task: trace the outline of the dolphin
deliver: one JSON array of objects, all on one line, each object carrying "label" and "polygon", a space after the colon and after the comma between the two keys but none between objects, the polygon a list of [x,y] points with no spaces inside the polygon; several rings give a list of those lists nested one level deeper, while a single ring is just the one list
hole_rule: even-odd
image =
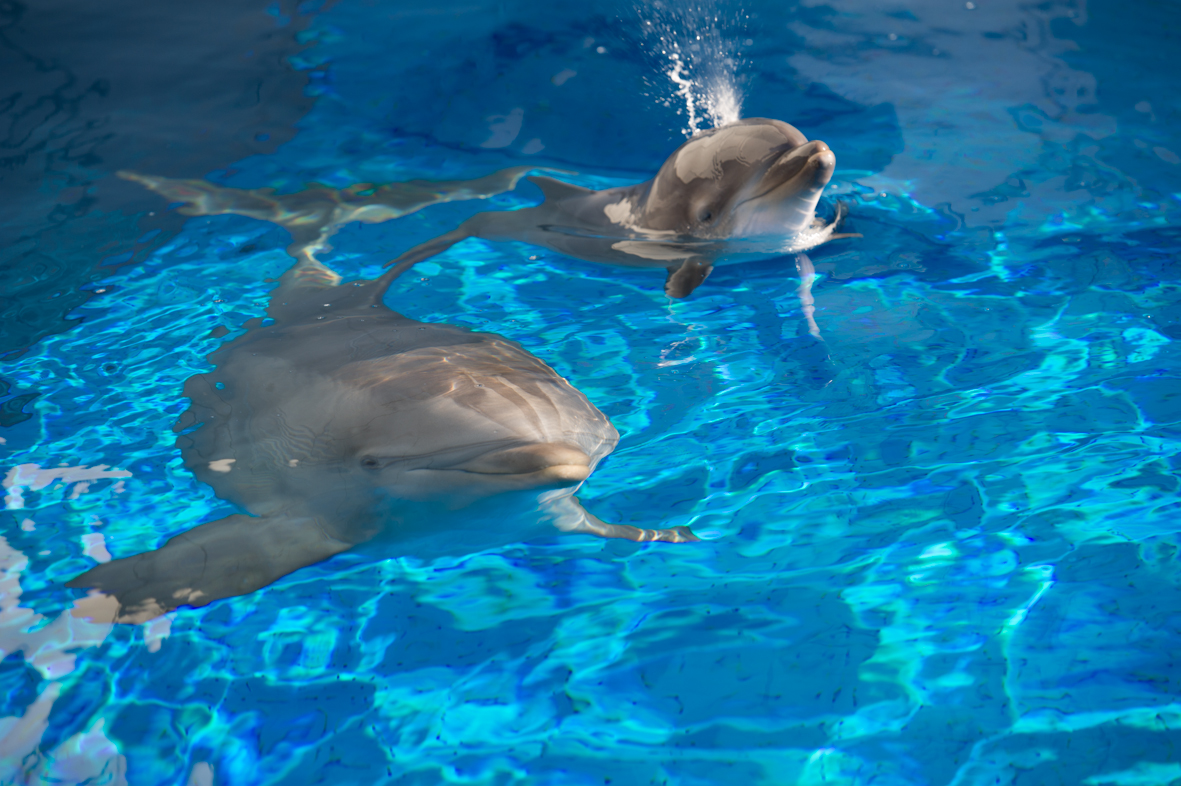
[{"label": "dolphin", "polygon": [[236,214],[276,223],[289,231],[293,241],[286,251],[298,261],[315,261],[317,253],[331,250],[328,240],[340,227],[350,222],[379,223],[404,216],[430,205],[445,202],[485,198],[514,189],[522,176],[539,168],[525,166],[504,169],[478,179],[459,181],[414,180],[384,184],[358,183],[343,189],[333,189],[320,184],[312,184],[304,190],[289,194],[277,194],[273,188],[241,189],[221,187],[198,179],[175,179],[123,170],[116,173],[121,178],[139,183],[174,202],[186,203],[178,212],[190,216]]},{"label": "dolphin", "polygon": [[605,523],[582,508],[573,494],[620,438],[608,419],[584,395],[519,344],[495,334],[410,319],[383,306],[384,295],[398,273],[340,284],[338,275],[317,262],[303,262],[282,275],[266,312],[272,325],[257,319],[247,332],[208,356],[216,369],[188,378],[183,392],[192,402],[174,428],[185,467],[242,511],[175,535],[159,549],[97,565],[67,584],[93,590],[74,613],[100,621],[143,622],[182,605],[196,606],[257,591],[287,574],[358,546],[380,557],[403,554],[425,557],[476,551],[554,530],[641,541],[684,542],[698,540],[688,528],[646,529]]},{"label": "dolphin", "polygon": [[528,177],[545,194],[543,203],[533,208],[476,214],[450,232],[408,250],[390,263],[400,270],[440,252],[466,238],[523,241],[583,260],[608,264],[668,270],[664,291],[673,298],[684,298],[705,280],[715,265],[801,252],[835,238],[859,236],[834,234],[844,211],[838,204],[837,217],[829,224],[815,217],[816,205],[835,168],[835,156],[823,141],[809,141],[797,128],[776,119],[751,118],[698,134],[685,142],[667,159],[653,179],[639,184],[596,191],[542,176]]}]

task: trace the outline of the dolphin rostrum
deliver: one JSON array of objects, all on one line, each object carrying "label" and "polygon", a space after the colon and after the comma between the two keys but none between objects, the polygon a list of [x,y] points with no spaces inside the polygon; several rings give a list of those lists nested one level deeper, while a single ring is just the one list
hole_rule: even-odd
[{"label": "dolphin rostrum", "polygon": [[363,544],[376,555],[465,553],[517,541],[549,528],[638,541],[696,541],[689,528],[645,529],[604,523],[583,509],[572,494],[619,441],[613,425],[584,395],[520,345],[497,335],[410,319],[383,306],[383,296],[397,274],[338,285],[336,274],[315,261],[305,261],[283,275],[266,312],[274,324],[258,324],[209,356],[216,369],[189,378],[183,392],[193,402],[174,428],[185,465],[223,499],[245,511],[200,525],[174,537],[156,550],[100,564],[69,582],[70,587],[96,588],[75,613],[106,621],[141,622],[183,605],[197,606],[258,590],[287,574]]},{"label": "dolphin rostrum", "polygon": [[178,212],[190,216],[236,214],[276,223],[289,231],[293,241],[286,251],[300,261],[315,261],[317,253],[331,250],[327,239],[342,226],[350,222],[379,223],[403,216],[435,203],[484,198],[512,190],[524,174],[538,168],[525,166],[501,170],[481,178],[463,181],[441,181],[415,180],[383,184],[359,183],[344,189],[334,189],[318,184],[292,194],[276,194],[273,188],[243,189],[221,187],[198,179],[175,179],[122,170],[117,173],[119,177],[139,183],[174,202],[186,203]]},{"label": "dolphin rostrum", "polygon": [[801,252],[834,238],[856,236],[834,234],[843,214],[839,205],[835,221],[827,224],[814,216],[817,203],[835,168],[835,156],[823,141],[810,141],[796,128],[779,120],[752,118],[698,134],[681,145],[666,161],[652,180],[631,186],[595,191],[539,175],[527,178],[542,189],[545,199],[541,205],[521,210],[477,213],[451,232],[410,249],[390,263],[400,270],[442,251],[465,238],[523,241],[587,261],[635,267],[667,269],[665,292],[676,299],[687,296],[704,281],[715,265]]}]

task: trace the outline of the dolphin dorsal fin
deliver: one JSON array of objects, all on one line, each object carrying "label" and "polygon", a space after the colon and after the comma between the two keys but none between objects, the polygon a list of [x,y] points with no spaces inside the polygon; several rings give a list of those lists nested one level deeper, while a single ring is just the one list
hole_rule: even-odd
[{"label": "dolphin dorsal fin", "polygon": [[557,201],[565,198],[585,195],[593,192],[593,190],[561,181],[550,177],[542,176],[528,176],[528,180],[538,186],[542,191],[546,201]]}]

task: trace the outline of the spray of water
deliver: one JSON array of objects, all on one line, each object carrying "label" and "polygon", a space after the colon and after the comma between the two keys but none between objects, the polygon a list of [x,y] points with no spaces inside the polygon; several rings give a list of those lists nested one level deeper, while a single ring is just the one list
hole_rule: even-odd
[{"label": "spray of water", "polygon": [[652,86],[667,104],[676,106],[686,119],[685,136],[692,136],[705,128],[722,126],[740,119],[743,96],[738,79],[741,62],[740,39],[727,32],[741,27],[746,17],[742,12],[723,8],[724,0],[651,0],[638,7],[644,46],[653,54],[668,83]]}]

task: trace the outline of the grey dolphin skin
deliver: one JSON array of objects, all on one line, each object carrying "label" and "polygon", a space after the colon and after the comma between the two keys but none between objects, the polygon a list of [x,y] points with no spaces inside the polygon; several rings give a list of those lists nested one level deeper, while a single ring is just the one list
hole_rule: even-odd
[{"label": "grey dolphin skin", "polygon": [[752,118],[698,134],[678,147],[652,180],[632,186],[593,191],[546,177],[529,177],[543,192],[546,200],[537,207],[511,211],[477,213],[451,232],[412,248],[391,262],[397,271],[438,253],[466,238],[523,241],[583,260],[616,265],[667,270],[665,292],[676,299],[687,296],[704,281],[715,265],[801,252],[834,238],[857,236],[833,234],[841,219],[841,207],[835,220],[827,225],[814,216],[817,203],[835,168],[835,156],[822,141],[809,141],[795,127],[775,119]]},{"label": "grey dolphin skin", "polygon": [[380,223],[412,213],[424,207],[443,202],[485,198],[514,189],[520,179],[529,171],[547,171],[532,167],[516,167],[498,171],[482,178],[460,181],[416,180],[383,184],[359,183],[344,189],[334,189],[318,184],[290,194],[277,194],[272,188],[244,189],[220,187],[202,180],[167,178],[124,170],[117,173],[119,177],[139,183],[174,202],[186,203],[177,212],[188,216],[235,214],[272,222],[284,227],[293,237],[287,252],[300,261],[314,261],[317,253],[331,250],[327,240],[342,226],[351,222]]},{"label": "grey dolphin skin", "polygon": [[359,546],[380,557],[407,554],[423,557],[476,551],[554,530],[641,541],[681,542],[698,540],[686,527],[652,530],[604,523],[582,508],[572,493],[619,441],[615,427],[580,392],[514,341],[445,324],[421,323],[384,307],[383,297],[397,273],[391,271],[377,280],[336,284],[340,277],[317,262],[304,262],[283,275],[266,312],[274,324],[259,324],[210,355],[215,370],[189,378],[183,392],[193,402],[175,427],[184,464],[220,497],[246,511],[200,525],[174,537],[154,551],[100,564],[69,582],[68,586],[98,590],[80,601],[75,614],[101,621],[142,622],[182,605],[197,606],[258,590],[287,574]]}]

